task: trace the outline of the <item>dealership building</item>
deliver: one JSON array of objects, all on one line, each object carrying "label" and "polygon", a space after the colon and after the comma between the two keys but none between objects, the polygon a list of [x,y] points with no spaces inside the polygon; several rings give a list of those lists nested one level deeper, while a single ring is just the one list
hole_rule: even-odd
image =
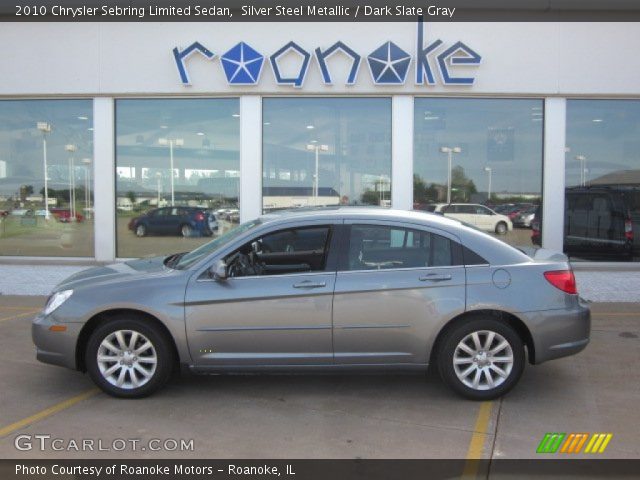
[{"label": "dealership building", "polygon": [[[128,228],[133,218],[161,206],[166,217],[183,215],[181,207],[200,207],[220,211],[218,234],[233,226],[235,208],[243,222],[275,209],[333,205],[371,205],[409,210],[437,203],[512,204],[533,210],[540,206],[542,246],[562,251],[565,240],[565,191],[591,191],[585,211],[598,233],[580,258],[599,262],[608,242],[618,242],[613,204],[623,190],[625,238],[640,237],[640,202],[634,202],[640,183],[640,62],[632,47],[640,40],[640,23],[430,22],[386,23],[4,23],[0,32],[0,41],[6,46],[0,54],[0,257],[25,260],[48,257],[103,261],[182,251],[209,240],[197,235],[138,236]],[[531,245],[531,228],[518,228],[501,237],[510,243]],[[597,203],[597,192],[613,192]]]}]

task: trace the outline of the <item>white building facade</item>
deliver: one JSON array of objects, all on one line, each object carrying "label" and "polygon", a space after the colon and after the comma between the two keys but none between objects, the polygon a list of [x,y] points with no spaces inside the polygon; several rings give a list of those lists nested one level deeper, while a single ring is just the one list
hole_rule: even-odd
[{"label": "white building facade", "polygon": [[[606,233],[576,233],[603,242],[633,242],[636,206],[632,171],[640,169],[640,60],[631,53],[640,36],[639,23],[134,23],[6,23],[0,31],[0,40],[11,47],[0,52],[0,156],[4,165],[0,179],[1,257],[68,257],[104,261],[185,250],[205,241],[206,237],[182,238],[173,235],[139,238],[127,228],[133,219],[154,208],[201,207],[220,211],[238,209],[241,222],[275,208],[347,204],[413,209],[444,202],[483,204],[504,210],[511,204],[532,210],[541,205],[541,243],[545,248],[566,249],[567,200],[567,190],[613,191],[612,205],[624,190],[622,230],[615,226],[616,208],[607,206],[608,223],[595,226]],[[579,258],[598,261],[615,254],[589,241]],[[531,230],[522,227],[507,241],[531,244]],[[221,212],[219,233],[231,227],[234,219]],[[609,185],[598,180],[617,171],[620,179]]]}]

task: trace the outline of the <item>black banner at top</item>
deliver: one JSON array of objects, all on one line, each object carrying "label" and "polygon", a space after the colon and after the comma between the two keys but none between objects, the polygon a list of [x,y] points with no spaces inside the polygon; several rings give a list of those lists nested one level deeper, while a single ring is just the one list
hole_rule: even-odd
[{"label": "black banner at top", "polygon": [[59,21],[64,22],[151,21],[248,22],[274,21],[311,22],[386,22],[415,21],[420,15],[427,21],[451,22],[456,21],[587,21],[591,22],[614,21],[640,21],[640,2],[633,0],[385,0],[336,0],[318,1],[296,0],[66,0],[16,0],[0,5],[0,21]]}]

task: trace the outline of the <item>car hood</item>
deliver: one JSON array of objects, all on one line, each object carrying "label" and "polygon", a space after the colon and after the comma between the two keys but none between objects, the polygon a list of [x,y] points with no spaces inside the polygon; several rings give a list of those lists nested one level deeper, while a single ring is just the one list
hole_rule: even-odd
[{"label": "car hood", "polygon": [[79,272],[69,277],[55,287],[54,291],[65,290],[97,285],[102,283],[120,281],[127,279],[138,278],[142,276],[154,276],[163,275],[173,271],[165,266],[163,262],[166,256],[160,256],[158,257],[145,258],[119,263],[86,269]]}]

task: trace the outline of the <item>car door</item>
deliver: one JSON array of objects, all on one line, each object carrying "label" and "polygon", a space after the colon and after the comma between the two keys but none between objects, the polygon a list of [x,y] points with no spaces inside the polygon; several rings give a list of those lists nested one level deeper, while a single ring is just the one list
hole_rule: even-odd
[{"label": "car door", "polygon": [[495,229],[496,218],[489,209],[483,206],[479,205],[473,207],[475,210],[475,225],[479,228],[486,231],[494,231]]},{"label": "car door", "polygon": [[185,305],[186,325],[190,351],[196,365],[227,367],[313,365],[331,364],[333,359],[332,338],[332,300],[336,271],[336,261],[330,247],[335,238],[336,225],[324,222],[299,225],[262,234],[224,258],[229,262],[238,252],[247,252],[260,260],[262,271],[245,275],[239,269],[229,269],[234,276],[222,281],[211,280],[204,271],[190,281],[187,289]]},{"label": "car door", "polygon": [[155,234],[161,233],[161,226],[162,219],[164,215],[164,207],[159,209],[153,210],[147,213],[146,223],[148,233]]},{"label": "car door", "polygon": [[335,363],[368,365],[391,364],[412,364],[421,365],[428,363],[427,354],[428,339],[433,339],[441,320],[463,312],[465,307],[465,270],[462,264],[459,242],[448,233],[415,225],[384,222],[354,222],[346,222],[348,230],[348,248],[344,249],[336,279],[333,310]]}]

